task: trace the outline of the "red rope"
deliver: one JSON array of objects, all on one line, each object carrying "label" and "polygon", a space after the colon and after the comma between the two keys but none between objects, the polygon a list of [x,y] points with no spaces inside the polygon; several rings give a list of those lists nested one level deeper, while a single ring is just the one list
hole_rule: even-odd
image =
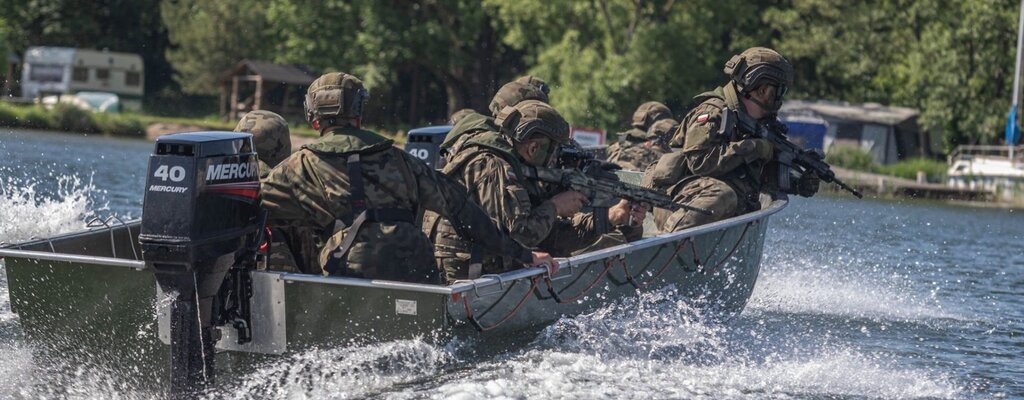
[{"label": "red rope", "polygon": [[678,255],[681,252],[687,241],[693,242],[693,238],[687,238],[676,246],[673,253],[666,261],[660,269],[644,283],[638,283],[629,275],[628,270],[626,272],[628,280],[633,283],[635,287],[639,290],[645,289],[651,285],[653,281],[663,274],[672,263]]},{"label": "red rope", "polygon": [[553,287],[550,277],[545,277],[545,282],[548,288],[549,293],[557,303],[562,304],[573,302],[581,297],[591,290],[609,271],[613,266],[613,261],[618,260],[625,265],[621,257],[617,257],[605,261],[605,267],[599,275],[583,290],[579,293],[568,298],[564,299],[557,295],[557,294]]},{"label": "red rope", "polygon": [[531,287],[526,292],[523,297],[509,313],[494,324],[486,327],[479,323],[474,317],[472,309],[469,304],[469,296],[463,296],[463,302],[468,321],[480,332],[485,332],[494,329],[508,321],[513,316],[518,313],[526,301],[536,288],[538,283],[538,277],[531,278]]},{"label": "red rope", "polygon": [[746,224],[742,232],[740,237],[737,241],[733,247],[723,259],[717,264],[713,268],[702,271],[706,274],[712,274],[726,262],[730,259],[743,241],[746,234],[753,222],[751,222]]}]

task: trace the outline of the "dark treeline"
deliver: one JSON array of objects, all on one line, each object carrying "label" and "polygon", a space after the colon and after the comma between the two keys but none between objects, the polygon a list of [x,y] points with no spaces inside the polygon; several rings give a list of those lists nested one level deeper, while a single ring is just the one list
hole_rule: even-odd
[{"label": "dark treeline", "polygon": [[[553,84],[552,103],[574,124],[616,130],[623,128],[635,105],[647,100],[662,100],[681,116],[694,95],[724,82],[720,66],[733,54],[755,44],[774,47],[790,58],[798,72],[793,98],[871,102],[919,108],[926,128],[943,133],[946,144],[998,143],[1011,92],[1018,3],[1008,0],[792,0],[786,1],[676,0],[354,0],[342,1],[298,0],[0,0],[0,46],[18,54],[31,45],[57,45],[140,53],[146,61],[147,110],[158,111],[173,98],[215,95],[218,76],[242,58],[305,64],[319,71],[343,70],[361,76],[371,89],[372,120],[380,124],[396,127],[443,121],[450,112],[467,106],[483,111],[499,84],[529,72]],[[207,114],[217,111],[211,100]]]}]

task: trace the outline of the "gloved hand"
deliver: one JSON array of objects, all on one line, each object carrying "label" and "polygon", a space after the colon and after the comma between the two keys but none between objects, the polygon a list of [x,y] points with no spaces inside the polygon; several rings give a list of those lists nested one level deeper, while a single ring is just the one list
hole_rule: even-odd
[{"label": "gloved hand", "polygon": [[772,160],[774,155],[774,150],[772,144],[766,139],[754,138],[752,139],[745,139],[738,142],[734,145],[736,154],[743,156],[747,162],[751,162],[759,160],[768,161]]},{"label": "gloved hand", "polygon": [[796,183],[796,191],[799,196],[806,197],[811,197],[819,190],[820,184],[820,179],[816,173],[808,171],[799,178]]}]

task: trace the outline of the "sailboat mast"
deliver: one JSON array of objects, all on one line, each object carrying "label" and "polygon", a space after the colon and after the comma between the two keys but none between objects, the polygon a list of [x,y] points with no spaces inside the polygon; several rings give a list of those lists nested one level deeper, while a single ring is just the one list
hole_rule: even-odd
[{"label": "sailboat mast", "polygon": [[1017,48],[1012,103],[1009,117],[1007,122],[1006,133],[1007,144],[1009,147],[1009,156],[1011,164],[1013,164],[1014,156],[1014,147],[1019,134],[1019,127],[1017,123],[1018,103],[1020,92],[1020,83],[1022,55],[1022,42],[1024,42],[1024,0],[1021,0],[1019,16]]}]

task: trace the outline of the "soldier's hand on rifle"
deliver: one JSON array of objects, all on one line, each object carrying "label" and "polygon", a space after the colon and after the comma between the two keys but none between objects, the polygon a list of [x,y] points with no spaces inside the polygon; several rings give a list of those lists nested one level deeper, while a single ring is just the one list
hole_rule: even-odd
[{"label": "soldier's hand on rifle", "polygon": [[797,181],[796,185],[797,195],[804,197],[812,197],[819,189],[820,183],[820,179],[817,174],[812,171],[806,171]]},{"label": "soldier's hand on rifle", "polygon": [[642,203],[635,203],[631,202],[630,205],[631,208],[629,226],[642,226],[647,213],[650,211],[650,205]]},{"label": "soldier's hand on rifle", "polygon": [[608,209],[608,222],[613,226],[621,226],[629,224],[630,214],[630,210],[631,208],[629,202],[625,200],[621,200],[616,204]]},{"label": "soldier's hand on rifle", "polygon": [[774,155],[774,150],[772,145],[767,139],[757,138],[745,139],[735,143],[734,151],[739,155],[744,157],[747,162],[751,162],[759,160],[770,161]]},{"label": "soldier's hand on rifle", "polygon": [[550,275],[553,275],[558,272],[559,266],[558,262],[550,254],[543,252],[533,252],[533,260],[530,265],[532,267],[547,267]]},{"label": "soldier's hand on rifle", "polygon": [[550,200],[555,206],[557,215],[561,217],[570,217],[575,214],[578,213],[587,200],[586,196],[579,192],[570,190],[568,191],[562,192],[552,197]]}]

